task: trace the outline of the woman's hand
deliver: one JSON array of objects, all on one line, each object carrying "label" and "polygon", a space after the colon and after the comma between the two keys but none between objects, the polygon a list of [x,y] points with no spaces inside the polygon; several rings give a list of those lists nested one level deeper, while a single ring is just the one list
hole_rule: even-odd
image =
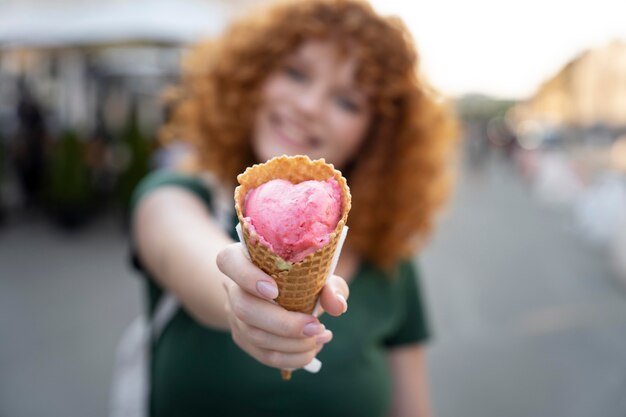
[{"label": "woman's hand", "polygon": [[[332,337],[332,332],[324,327],[314,315],[288,311],[271,301],[279,295],[275,280],[251,263],[245,253],[241,242],[229,246],[218,253],[217,264],[222,273],[231,279],[224,280],[224,285],[227,295],[225,306],[233,339],[239,347],[260,362],[268,366],[284,369],[294,369],[301,368],[308,364]],[[330,314],[337,316],[345,312],[347,308],[348,287],[344,280],[337,276],[331,276],[322,291],[320,302],[322,309]]]}]

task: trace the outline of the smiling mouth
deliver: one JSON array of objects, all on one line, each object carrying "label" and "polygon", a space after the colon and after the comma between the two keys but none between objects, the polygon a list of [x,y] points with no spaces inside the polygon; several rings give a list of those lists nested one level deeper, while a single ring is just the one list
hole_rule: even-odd
[{"label": "smiling mouth", "polygon": [[320,147],[322,145],[322,141],[318,138],[309,134],[304,130],[293,124],[285,121],[285,119],[274,113],[270,115],[270,121],[277,135],[281,141],[292,147],[303,149],[316,148]]}]

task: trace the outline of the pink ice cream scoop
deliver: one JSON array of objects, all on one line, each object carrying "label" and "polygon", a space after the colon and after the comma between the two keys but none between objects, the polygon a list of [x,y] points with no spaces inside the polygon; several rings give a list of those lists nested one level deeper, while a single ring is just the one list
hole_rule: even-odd
[{"label": "pink ice cream scoop", "polygon": [[274,179],[249,191],[246,196],[244,206],[244,219],[260,237],[260,243],[265,245],[286,261],[297,262],[329,243],[329,236],[335,229],[341,216],[341,189],[335,178],[324,181],[308,180],[295,185],[284,179]]}]

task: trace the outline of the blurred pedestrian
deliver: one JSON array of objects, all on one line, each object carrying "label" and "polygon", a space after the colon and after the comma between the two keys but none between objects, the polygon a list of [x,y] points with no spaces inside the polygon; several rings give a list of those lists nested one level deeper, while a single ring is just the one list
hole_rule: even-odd
[{"label": "blurred pedestrian", "polygon": [[42,194],[45,169],[45,151],[46,129],[44,116],[42,107],[33,93],[25,78],[21,77],[18,81],[18,98],[16,111],[18,123],[18,129],[14,152],[14,161],[20,186],[26,208],[38,204]]},{"label": "blurred pedestrian", "polygon": [[[151,321],[157,319],[160,300],[172,293],[180,303],[151,345],[149,415],[334,416],[429,416],[424,345],[430,334],[413,258],[432,230],[435,215],[450,191],[449,161],[456,128],[446,103],[419,75],[419,60],[407,30],[399,19],[379,17],[367,3],[351,0],[289,1],[234,23],[220,39],[196,46],[187,56],[179,97],[171,122],[164,127],[165,136],[185,139],[194,150],[193,164],[186,163],[187,172],[165,171],[151,175],[140,184],[133,197],[132,245],[136,267],[144,273]],[[247,259],[234,231],[233,194],[237,175],[251,165],[282,154],[306,154],[313,159],[324,158],[344,173],[353,194],[348,237],[336,271],[321,292],[322,317],[287,311],[272,302],[278,292],[275,282]],[[298,371],[290,382],[283,382],[275,368],[302,368],[318,354],[325,367],[316,375]]]}]

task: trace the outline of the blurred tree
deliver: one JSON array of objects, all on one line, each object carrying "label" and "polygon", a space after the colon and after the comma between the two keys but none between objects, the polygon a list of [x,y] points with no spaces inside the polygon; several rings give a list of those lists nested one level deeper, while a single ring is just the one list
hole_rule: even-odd
[{"label": "blurred tree", "polygon": [[48,171],[47,199],[54,218],[65,228],[72,229],[82,225],[87,219],[89,214],[92,196],[92,189],[90,181],[89,172],[84,156],[84,146],[74,131],[66,131],[59,140],[52,147]]},{"label": "blurred tree", "polygon": [[125,214],[128,207],[133,190],[142,178],[149,172],[152,149],[151,143],[148,140],[142,133],[140,128],[137,107],[135,103],[132,104],[126,123],[120,138],[120,144],[124,150],[123,154],[127,155],[127,160],[118,180],[118,197]]},{"label": "blurred tree", "polygon": [[504,117],[506,114],[517,102],[513,100],[498,99],[483,95],[477,94],[468,94],[457,99],[456,104],[457,113],[462,120],[480,120],[487,121],[494,117]]}]

